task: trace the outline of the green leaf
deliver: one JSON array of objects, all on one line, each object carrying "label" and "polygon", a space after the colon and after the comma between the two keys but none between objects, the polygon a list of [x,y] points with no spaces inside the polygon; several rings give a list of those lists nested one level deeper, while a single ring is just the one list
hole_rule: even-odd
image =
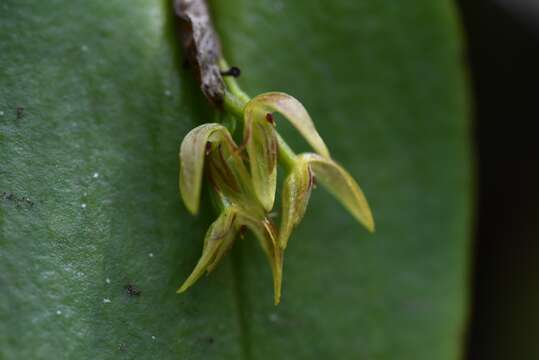
[{"label": "green leaf", "polygon": [[[130,1],[103,0],[80,2],[60,1],[34,2],[6,0],[0,3],[0,287],[0,358],[4,360],[27,359],[239,359],[243,353],[243,338],[238,320],[238,304],[231,260],[225,257],[212,274],[184,294],[178,295],[174,291],[189,275],[200,257],[205,231],[216,217],[207,204],[201,206],[199,217],[193,217],[185,209],[178,195],[178,153],[180,141],[191,130],[214,116],[191,73],[183,69],[171,4],[167,1]],[[126,288],[130,284],[140,290],[140,295],[130,295]],[[271,275],[266,279],[271,289]]]},{"label": "green leaf", "polygon": [[[35,2],[7,0],[0,5],[0,309],[0,359],[325,359],[458,359],[465,325],[471,204],[466,89],[462,74],[460,45],[453,7],[449,1],[311,0],[211,1],[226,58],[243,70],[239,82],[251,95],[281,90],[303,101],[336,161],[361,183],[376,216],[377,230],[373,236],[363,230],[333,197],[320,190],[312,193],[309,210],[287,246],[281,305],[273,306],[272,271],[278,274],[278,263],[268,270],[266,256],[252,236],[238,241],[214,271],[180,296],[174,290],[188,276],[200,257],[204,233],[217,216],[203,201],[198,218],[190,215],[178,199],[178,144],[190,130],[214,117],[191,72],[183,69],[171,5],[169,1],[116,0]],[[278,127],[284,138],[299,152],[298,132]],[[142,291],[139,296],[130,295],[125,288],[130,283]]]}]

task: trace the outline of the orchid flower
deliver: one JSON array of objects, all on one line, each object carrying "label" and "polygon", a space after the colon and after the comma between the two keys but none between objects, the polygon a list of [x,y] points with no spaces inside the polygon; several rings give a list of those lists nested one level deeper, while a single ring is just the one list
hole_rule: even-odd
[{"label": "orchid flower", "polygon": [[[204,175],[208,179],[220,205],[220,214],[207,231],[201,256],[193,271],[177,292],[184,292],[204,274],[211,272],[232,246],[236,238],[248,229],[255,235],[268,259],[273,274],[274,303],[280,302],[284,251],[294,229],[304,217],[316,179],[334,195],[354,217],[370,231],[374,231],[374,221],[367,201],[358,184],[346,170],[332,159],[326,145],[317,131],[309,114],[298,100],[284,93],[272,92],[259,95],[250,100],[241,92],[238,97],[228,93],[230,102],[226,104],[231,111],[243,121],[243,139],[240,147],[236,144],[231,133],[225,126],[215,123],[201,125],[189,132],[182,142],[179,155],[180,161],[179,187],[182,198],[188,210],[195,215],[199,209],[201,191]],[[279,113],[293,125],[316,152],[295,155],[277,132],[274,112]],[[278,231],[269,215],[274,207],[277,184],[277,162],[283,162],[287,173],[282,190],[280,225]]]}]

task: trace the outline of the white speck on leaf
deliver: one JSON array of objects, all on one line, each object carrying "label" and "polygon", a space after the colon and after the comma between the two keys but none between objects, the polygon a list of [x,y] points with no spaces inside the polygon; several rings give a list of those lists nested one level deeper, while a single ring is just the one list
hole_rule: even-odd
[{"label": "white speck on leaf", "polygon": [[96,179],[99,177],[99,173],[98,172],[94,172],[92,177]]},{"label": "white speck on leaf", "polygon": [[154,255],[152,252],[147,255],[152,258],[154,257]]},{"label": "white speck on leaf", "polygon": [[63,267],[66,272],[70,272],[70,273],[74,271],[73,269],[73,265],[70,263],[67,264],[63,266],[65,267]]},{"label": "white speck on leaf", "polygon": [[275,323],[279,321],[280,319],[279,315],[275,313],[271,313],[269,316],[269,318],[270,322],[271,322]]},{"label": "white speck on leaf", "polygon": [[81,206],[81,208],[85,209],[87,207],[86,203],[82,203]]},{"label": "white speck on leaf", "polygon": [[106,303],[111,303],[111,300],[107,298],[104,298],[103,301],[103,303],[108,304]]},{"label": "white speck on leaf", "polygon": [[105,282],[108,284],[112,283],[111,282],[110,278],[106,278]]},{"label": "white speck on leaf", "polygon": [[57,315],[61,315],[62,313],[62,311],[61,310],[57,310],[56,313]]},{"label": "white speck on leaf", "polygon": [[152,337],[151,335],[152,340],[156,340],[156,337],[152,335]]},{"label": "white speck on leaf", "polygon": [[0,111],[0,116],[4,116],[4,112],[2,111]]}]

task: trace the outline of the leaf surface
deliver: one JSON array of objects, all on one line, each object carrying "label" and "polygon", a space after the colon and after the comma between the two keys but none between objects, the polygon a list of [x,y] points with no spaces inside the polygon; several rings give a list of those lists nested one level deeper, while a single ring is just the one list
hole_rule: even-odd
[{"label": "leaf surface", "polygon": [[[377,233],[368,235],[329,193],[314,190],[306,217],[296,229],[285,254],[281,304],[273,306],[272,274],[254,237],[239,240],[214,271],[180,296],[174,292],[197,264],[207,228],[216,218],[203,193],[199,216],[191,217],[178,197],[178,144],[191,129],[214,118],[190,71],[183,69],[170,1],[116,0],[35,2],[7,0],[0,5],[0,299],[0,359],[297,359],[458,359],[464,330],[470,207],[470,180],[466,90],[460,66],[461,52],[453,7],[447,0],[397,2],[386,0],[211,1],[211,7],[228,61],[242,69],[241,84],[250,95],[279,90],[301,99],[335,159],[362,185],[377,222]],[[303,150],[296,130],[278,129],[297,152]],[[128,284],[140,289],[140,295],[129,295]]]}]

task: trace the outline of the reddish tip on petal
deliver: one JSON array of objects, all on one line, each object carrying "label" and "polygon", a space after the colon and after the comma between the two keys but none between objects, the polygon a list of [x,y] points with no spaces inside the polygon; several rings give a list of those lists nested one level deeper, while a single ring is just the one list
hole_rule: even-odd
[{"label": "reddish tip on petal", "polygon": [[266,115],[266,119],[270,124],[275,125],[275,121],[273,115],[271,113],[267,113]]}]

